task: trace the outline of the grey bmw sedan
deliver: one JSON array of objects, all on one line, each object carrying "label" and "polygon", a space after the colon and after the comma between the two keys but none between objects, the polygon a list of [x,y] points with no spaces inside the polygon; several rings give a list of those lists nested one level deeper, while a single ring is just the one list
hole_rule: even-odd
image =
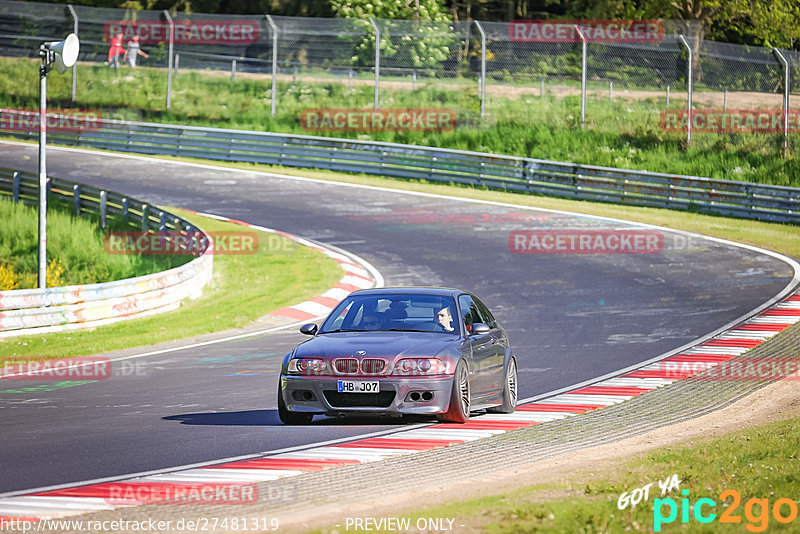
[{"label": "grey bmw sedan", "polygon": [[308,424],[316,413],[332,416],[361,415],[431,415],[448,422],[463,423],[469,419],[471,411],[485,410],[512,414],[517,402],[517,370],[515,357],[509,345],[506,332],[483,303],[471,293],[459,289],[403,287],[370,289],[353,292],[336,307],[320,326],[314,323],[304,324],[299,331],[313,337],[299,345],[284,358],[278,386],[278,408],[280,419],[286,424]]}]

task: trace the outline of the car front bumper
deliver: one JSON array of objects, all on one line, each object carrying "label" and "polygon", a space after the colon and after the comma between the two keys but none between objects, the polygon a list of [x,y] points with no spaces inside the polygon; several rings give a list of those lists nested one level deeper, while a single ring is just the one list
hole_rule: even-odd
[{"label": "car front bumper", "polygon": [[[357,377],[317,377],[280,375],[280,393],[288,410],[293,412],[334,415],[349,414],[387,414],[391,415],[412,414],[437,414],[447,412],[453,381],[453,376],[397,378]],[[361,381],[379,381],[380,393],[337,393],[337,382],[342,379]]]}]

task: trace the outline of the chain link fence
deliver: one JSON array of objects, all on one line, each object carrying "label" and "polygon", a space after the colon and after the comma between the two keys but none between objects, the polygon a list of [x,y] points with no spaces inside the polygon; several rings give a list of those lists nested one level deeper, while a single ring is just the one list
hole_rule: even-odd
[{"label": "chain link fence", "polygon": [[[142,48],[149,56],[138,63],[163,86],[163,94],[149,95],[152,110],[118,111],[118,118],[139,119],[156,109],[189,105],[186,98],[172,104],[173,79],[212,74],[263,81],[259,96],[265,105],[252,113],[295,119],[310,108],[389,109],[410,106],[442,108],[453,111],[458,127],[479,127],[505,120],[613,132],[655,129],[665,134],[685,134],[688,145],[716,149],[734,146],[762,153],[786,152],[797,136],[800,79],[800,52],[699,40],[699,33],[680,21],[649,21],[640,39],[631,25],[628,39],[611,37],[612,21],[598,21],[604,37],[587,21],[551,21],[553,26],[479,21],[445,23],[409,20],[300,18],[259,15],[238,16],[142,10],[138,11],[0,0],[0,56],[36,58],[42,41],[60,40],[73,30],[81,40],[79,62],[72,70],[72,101],[97,83],[117,83],[99,69],[107,62],[111,38],[122,31],[126,43],[139,34]],[[759,110],[769,110],[767,121],[759,123]],[[129,74],[123,64],[118,74]]]}]

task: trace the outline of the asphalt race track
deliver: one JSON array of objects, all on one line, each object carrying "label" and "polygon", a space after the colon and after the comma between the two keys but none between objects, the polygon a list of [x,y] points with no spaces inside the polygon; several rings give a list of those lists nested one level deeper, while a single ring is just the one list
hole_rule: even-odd
[{"label": "asphalt race track", "polygon": [[[435,285],[463,287],[482,297],[508,331],[518,359],[521,399],[545,393],[641,362],[677,348],[715,330],[766,302],[790,282],[793,270],[781,260],[733,245],[664,232],[662,252],[649,254],[514,254],[509,249],[509,233],[516,230],[630,230],[638,227],[581,216],[404,194],[376,189],[103,154],[56,149],[48,148],[48,174],[121,192],[158,205],[172,205],[244,220],[343,248],[371,262],[384,276],[386,285]],[[33,381],[0,383],[0,407],[3,421],[1,493],[148,471],[389,430],[404,425],[405,421],[336,421],[319,418],[307,427],[284,427],[276,417],[276,377],[284,354],[305,337],[291,330],[131,360],[108,380],[64,385]],[[37,149],[0,142],[0,166],[37,172]]]}]

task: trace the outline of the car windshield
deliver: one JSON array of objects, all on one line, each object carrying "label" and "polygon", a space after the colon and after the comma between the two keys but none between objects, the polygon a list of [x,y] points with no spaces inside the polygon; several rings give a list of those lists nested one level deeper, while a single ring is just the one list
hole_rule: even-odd
[{"label": "car windshield", "polygon": [[448,334],[458,334],[460,330],[454,299],[447,296],[408,294],[370,294],[350,296],[341,302],[320,328],[320,334],[345,331],[388,331],[433,332]]}]

